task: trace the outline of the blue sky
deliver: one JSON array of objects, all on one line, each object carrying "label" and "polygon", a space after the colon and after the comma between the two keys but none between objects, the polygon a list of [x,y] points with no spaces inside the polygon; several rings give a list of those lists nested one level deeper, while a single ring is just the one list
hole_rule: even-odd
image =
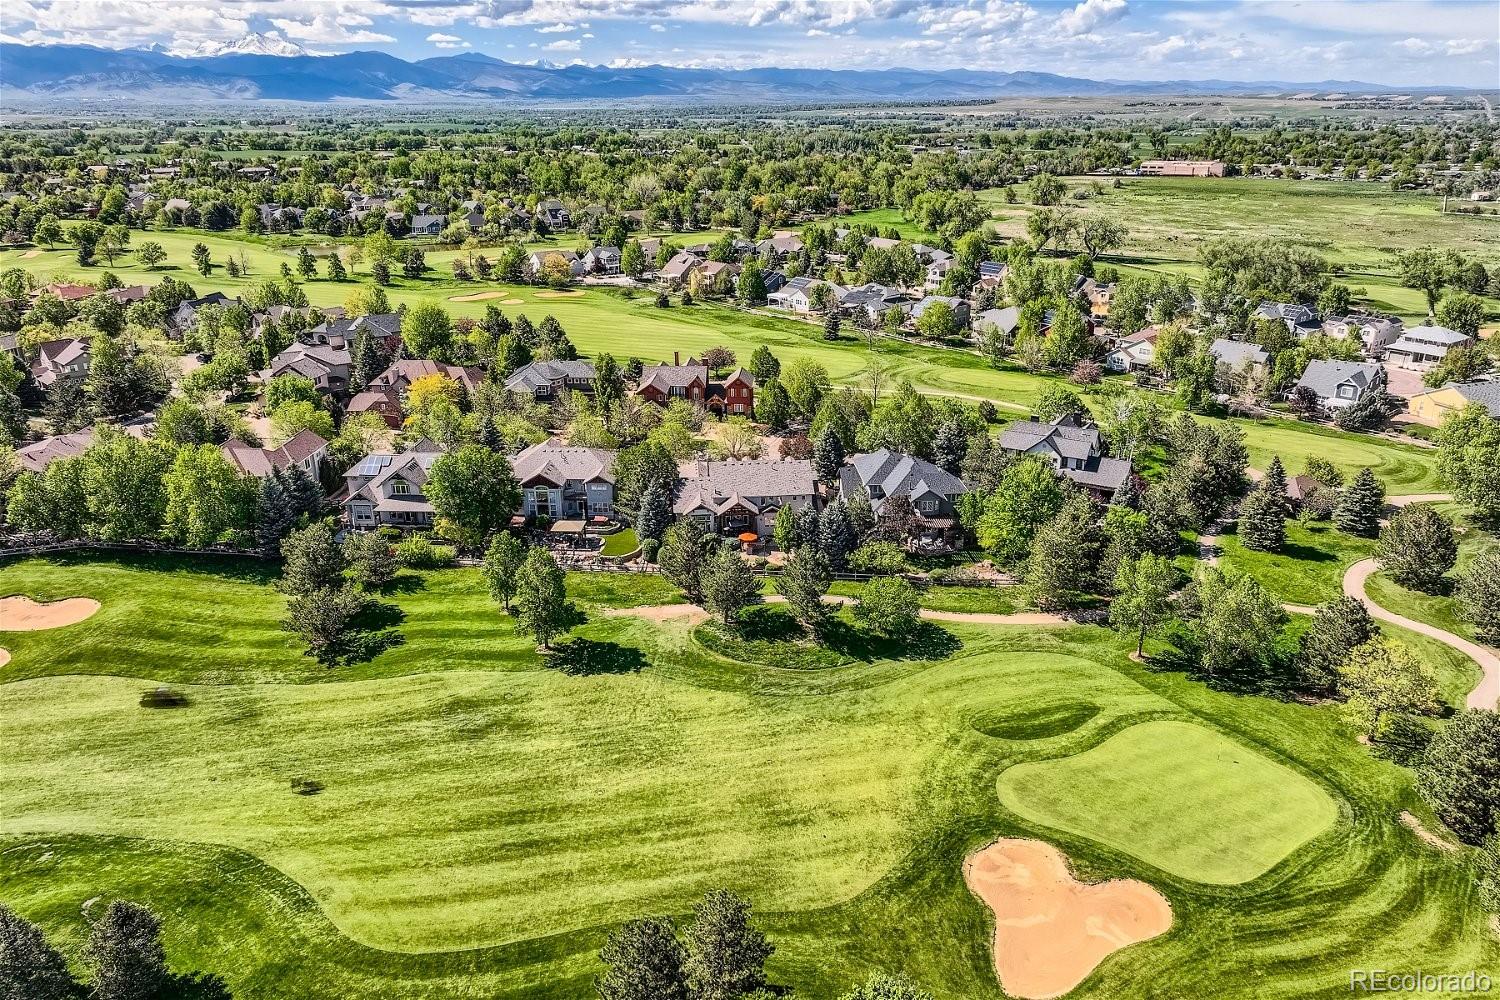
[{"label": "blue sky", "polygon": [[1365,80],[1389,84],[1500,87],[1500,0],[1366,0],[1306,2],[1295,0],[8,0],[0,9],[0,35],[8,41],[85,43],[118,48],[155,44],[184,53],[258,32],[290,41],[315,54],[377,48],[408,59],[477,51],[509,61],[633,65],[659,63],[684,66],[866,68],[898,66],[1042,71],[1109,79]]}]

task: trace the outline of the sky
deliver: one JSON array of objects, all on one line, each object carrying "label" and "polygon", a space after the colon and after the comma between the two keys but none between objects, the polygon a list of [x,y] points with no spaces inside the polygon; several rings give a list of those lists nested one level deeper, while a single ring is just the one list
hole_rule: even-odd
[{"label": "sky", "polygon": [[293,42],[315,55],[374,48],[409,60],[474,51],[512,62],[632,66],[878,68],[1036,70],[1100,79],[1360,80],[1385,84],[1500,88],[1500,0],[989,0],[6,0],[0,7],[0,40],[33,44],[64,42],[121,48],[157,45],[182,54],[258,32]]}]

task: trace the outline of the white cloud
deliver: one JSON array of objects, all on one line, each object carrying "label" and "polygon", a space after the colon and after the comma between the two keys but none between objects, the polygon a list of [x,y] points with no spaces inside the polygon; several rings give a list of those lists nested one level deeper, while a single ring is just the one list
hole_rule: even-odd
[{"label": "white cloud", "polygon": [[1127,0],[1082,0],[1076,7],[1059,17],[1057,23],[1059,29],[1069,35],[1078,35],[1087,34],[1117,21],[1127,13]]},{"label": "white cloud", "polygon": [[576,39],[560,39],[542,46],[544,51],[565,52],[575,52],[581,50],[581,42]]},{"label": "white cloud", "polygon": [[1143,57],[1147,60],[1153,62],[1160,62],[1179,52],[1193,46],[1183,35],[1173,35],[1155,44],[1150,45],[1141,50]]},{"label": "white cloud", "polygon": [[806,33],[806,37],[829,37],[834,33],[816,28],[809,28]]},{"label": "white cloud", "polygon": [[[331,44],[353,44],[383,42],[391,42],[395,40],[393,36],[358,27],[353,31],[348,24],[342,22],[347,19],[321,13],[308,21],[274,17],[269,19],[289,37],[298,41]],[[360,18],[351,22],[357,25],[361,22],[372,23],[368,19]]]},{"label": "white cloud", "polygon": [[578,30],[577,25],[559,22],[534,29],[540,34],[561,33],[570,33]]},{"label": "white cloud", "polygon": [[659,33],[667,31],[666,25],[659,23],[652,23],[649,27],[650,31]]},{"label": "white cloud", "polygon": [[432,33],[427,36],[425,40],[441,49],[471,48],[471,43],[455,35],[439,33]]}]

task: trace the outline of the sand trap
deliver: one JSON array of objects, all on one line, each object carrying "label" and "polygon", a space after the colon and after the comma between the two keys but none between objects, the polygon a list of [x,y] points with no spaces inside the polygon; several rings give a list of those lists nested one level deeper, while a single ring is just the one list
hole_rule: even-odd
[{"label": "sand trap", "polygon": [[471,302],[498,299],[505,299],[505,304],[521,304],[521,299],[507,298],[511,293],[503,291],[485,291],[450,297],[448,301],[459,302]]},{"label": "sand trap", "polygon": [[1426,828],[1418,817],[1407,811],[1402,811],[1399,816],[1400,821],[1407,827],[1420,839],[1429,845],[1443,852],[1454,852],[1459,849],[1458,845],[1448,840]]},{"label": "sand trap", "polygon": [[1001,839],[967,857],[963,870],[968,887],[994,912],[996,926],[993,947],[995,967],[1005,993],[1030,1000],[1059,997],[1077,987],[1106,957],[1120,949],[1165,933],[1172,925],[1172,910],[1164,897],[1151,886],[1135,880],[1117,880],[1096,884],[1080,883],[1070,873],[1063,853],[1045,842],[1021,839]]},{"label": "sand trap", "polygon": [[0,599],[0,631],[28,631],[49,629],[71,625],[89,618],[101,608],[99,602],[89,598],[71,598],[49,603],[38,603],[26,596],[12,596]]},{"label": "sand trap", "polygon": [[552,299],[561,298],[582,297],[585,293],[579,290],[543,290],[535,293],[535,297],[539,299]]},{"label": "sand trap", "polygon": [[9,663],[11,659],[11,655],[9,651],[3,648],[0,648],[0,667],[3,667]]},{"label": "sand trap", "polygon": [[39,249],[33,249],[27,251],[20,255],[20,259],[32,259],[41,255],[42,251]]}]

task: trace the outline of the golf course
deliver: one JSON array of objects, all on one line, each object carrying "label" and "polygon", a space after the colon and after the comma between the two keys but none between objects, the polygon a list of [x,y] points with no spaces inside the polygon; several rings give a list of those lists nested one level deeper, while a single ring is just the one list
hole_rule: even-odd
[{"label": "golf course", "polygon": [[[11,751],[0,781],[0,895],[67,945],[81,941],[91,898],[136,898],[166,914],[167,948],[180,964],[219,971],[241,997],[575,997],[587,994],[605,933],[642,913],[682,913],[706,890],[724,886],[749,898],[777,950],[768,967],[773,982],[796,982],[800,996],[832,998],[876,968],[904,969],[944,998],[1001,997],[990,953],[991,916],[964,883],[963,859],[998,837],[1032,837],[1060,848],[1079,879],[1143,881],[1171,904],[1171,930],[1108,956],[1071,996],[1185,995],[1300,997],[1337,993],[1347,967],[1497,968],[1500,952],[1461,863],[1397,822],[1404,810],[1436,828],[1404,770],[1372,756],[1328,708],[1225,693],[1130,660],[1133,643],[1094,625],[1006,626],[929,622],[921,643],[848,642],[835,666],[785,666],[786,652],[761,646],[762,661],[713,653],[689,619],[648,620],[610,612],[680,599],[659,577],[570,574],[569,593],[588,619],[572,633],[599,669],[575,676],[550,667],[491,600],[476,570],[404,571],[379,594],[375,614],[392,639],[364,664],[319,667],[281,630],[275,566],[261,561],[78,553],[10,562],[0,569],[0,590],[46,602],[74,596],[99,602],[95,614],[56,629],[4,633],[11,660],[0,673],[0,738]],[[177,695],[166,708],[146,696],[164,684]]]}]

